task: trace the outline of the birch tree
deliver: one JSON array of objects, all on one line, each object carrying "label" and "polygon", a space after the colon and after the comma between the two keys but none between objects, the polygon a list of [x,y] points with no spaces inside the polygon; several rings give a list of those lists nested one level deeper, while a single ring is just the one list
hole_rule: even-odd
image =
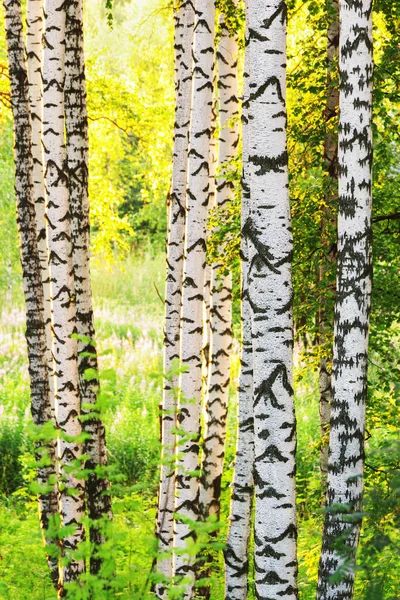
[{"label": "birch tree", "polygon": [[26,308],[26,337],[28,349],[32,418],[42,437],[35,444],[35,454],[37,465],[37,480],[40,490],[38,495],[40,519],[52,581],[56,586],[58,578],[58,563],[56,541],[49,530],[57,510],[57,494],[55,484],[55,455],[53,442],[46,439],[48,434],[43,435],[43,428],[52,420],[48,371],[46,356],[46,338],[42,281],[35,218],[34,160],[32,150],[32,134],[30,114],[28,76],[25,59],[21,5],[20,0],[4,0],[6,33],[11,91],[11,102],[14,121],[15,149],[15,188],[17,204],[17,215],[20,243],[20,251],[23,276],[23,284]]},{"label": "birch tree", "polygon": [[[229,527],[225,552],[225,597],[234,600],[246,600],[248,594],[249,546],[251,523],[252,502],[254,490],[254,428],[253,405],[253,369],[251,311],[248,290],[248,246],[246,237],[241,235],[241,303],[242,339],[241,362],[238,396],[238,433],[229,521]],[[245,53],[243,106],[242,111],[243,137],[242,162],[243,166],[242,177],[242,196],[241,219],[242,227],[247,223],[250,211],[249,162],[249,137],[248,133],[249,121],[248,116],[249,102],[250,64],[248,49]],[[249,4],[246,3],[246,48],[249,48],[250,16]]]},{"label": "birch tree", "polygon": [[181,308],[185,227],[186,191],[192,82],[192,58],[191,53],[193,40],[194,18],[194,8],[192,2],[188,0],[174,10],[175,27],[174,51],[175,55],[175,88],[176,96],[172,184],[168,220],[167,251],[167,263],[165,305],[164,368],[165,377],[162,413],[162,463],[161,467],[157,521],[158,552],[163,555],[157,561],[157,572],[165,577],[165,581],[156,586],[156,594],[158,598],[167,598],[168,584],[172,577],[172,555],[175,481],[175,449],[176,443],[175,434],[179,373],[175,366],[180,357],[180,316]]},{"label": "birch tree", "polygon": [[[177,577],[185,576],[193,582],[194,575],[193,558],[184,554],[188,539],[193,535],[188,519],[196,521],[198,517],[199,487],[198,473],[199,465],[200,421],[202,383],[202,323],[204,294],[207,211],[210,190],[209,163],[213,92],[213,82],[215,7],[213,0],[207,0],[196,3],[195,31],[193,50],[193,59],[194,63],[191,120],[189,139],[190,144],[188,174],[187,203],[181,330],[181,360],[185,368],[180,381],[181,394],[179,410],[179,418],[180,438],[178,442],[177,457],[175,519],[174,546],[178,549],[175,557],[174,572]],[[185,597],[191,597],[191,585],[186,586]]]},{"label": "birch tree", "polygon": [[90,523],[90,540],[94,548],[90,561],[90,572],[95,574],[99,572],[102,562],[97,552],[105,541],[103,519],[111,519],[111,500],[108,481],[97,469],[107,466],[107,454],[105,430],[97,403],[99,383],[97,375],[98,369],[90,276],[90,239],[88,177],[88,122],[86,100],[85,65],[83,39],[83,7],[82,0],[70,0],[67,7],[66,30],[65,88],[64,92],[66,125],[67,156],[74,276],[76,300],[76,312],[78,340],[78,361],[80,397],[84,415],[83,429],[89,436],[85,443],[84,451],[90,458],[86,461],[85,468],[89,470],[86,486],[86,498]]},{"label": "birch tree", "polygon": [[43,96],[42,73],[43,49],[43,0],[28,0],[27,5],[27,45],[26,43],[31,119],[33,167],[33,184],[35,203],[38,248],[43,288],[44,302],[44,313],[46,329],[47,357],[49,376],[50,395],[53,413],[54,413],[54,398],[53,373],[51,346],[51,323],[50,286],[47,243],[46,238],[45,213],[44,163],[42,140],[43,114]]},{"label": "birch tree", "polygon": [[63,556],[59,582],[59,597],[66,596],[65,584],[75,580],[85,569],[84,560],[76,553],[84,537],[82,519],[84,512],[84,480],[79,475],[82,459],[82,444],[79,437],[82,431],[80,420],[81,411],[79,389],[77,341],[72,335],[77,333],[76,314],[76,303],[73,268],[73,250],[71,234],[69,194],[65,137],[64,100],[65,54],[66,40],[65,36],[66,18],[65,3],[61,0],[47,1],[45,9],[45,36],[43,72],[44,100],[43,142],[45,154],[46,213],[51,289],[52,323],[53,343],[52,347],[55,385],[56,423],[59,430],[58,453],[60,485],[59,490],[59,507],[62,526],[73,526],[62,540]]},{"label": "birch tree", "polygon": [[325,251],[324,257],[319,270],[319,278],[322,288],[322,298],[318,317],[319,341],[322,351],[322,356],[319,367],[320,409],[321,437],[322,435],[320,462],[321,471],[325,485],[327,476],[328,462],[329,430],[330,413],[332,400],[331,371],[332,367],[331,342],[332,326],[330,325],[329,294],[331,290],[330,277],[336,258],[331,246],[332,231],[336,230],[335,218],[337,201],[338,161],[337,155],[338,151],[337,136],[333,126],[338,112],[339,92],[334,76],[339,48],[339,0],[331,0],[328,4],[327,61],[327,98],[325,110],[324,162],[327,175],[325,179],[325,191],[323,217],[321,224],[321,244]]},{"label": "birch tree", "polygon": [[[200,508],[203,518],[213,515],[219,517],[221,484],[225,448],[226,424],[230,377],[230,358],[232,346],[232,333],[231,329],[232,313],[232,278],[230,274],[220,276],[221,264],[216,263],[212,266],[210,320],[210,357],[207,395],[206,418],[203,448],[203,457],[200,496]],[[237,70],[238,50],[237,39],[230,36],[222,15],[221,24],[222,31],[217,53],[217,60],[219,104],[219,127],[220,131],[218,164],[223,168],[226,163],[234,158],[237,151],[238,141],[238,74]],[[224,177],[217,178],[215,205],[221,207],[231,200],[234,192],[232,183]]]},{"label": "birch tree", "polygon": [[249,3],[250,22],[248,51],[250,62],[249,126],[244,130],[247,134],[250,195],[250,215],[243,228],[249,244],[249,297],[252,314],[252,333],[254,390],[253,395],[255,442],[255,484],[256,500],[254,533],[255,545],[256,597],[278,600],[284,596],[287,600],[297,597],[296,523],[295,500],[295,465],[296,431],[292,383],[292,362],[293,342],[291,265],[292,259],[292,240],[288,191],[288,175],[286,141],[286,106],[285,102],[286,70],[286,3],[280,0],[266,3],[256,0]]},{"label": "birch tree", "polygon": [[337,291],[335,311],[333,368],[333,397],[330,430],[327,501],[322,550],[319,569],[318,598],[351,599],[353,594],[355,557],[361,522],[360,515],[363,487],[365,408],[367,389],[368,338],[371,286],[371,242],[372,132],[371,128],[373,68],[372,43],[372,0],[340,0],[340,59],[339,176],[338,254]]}]

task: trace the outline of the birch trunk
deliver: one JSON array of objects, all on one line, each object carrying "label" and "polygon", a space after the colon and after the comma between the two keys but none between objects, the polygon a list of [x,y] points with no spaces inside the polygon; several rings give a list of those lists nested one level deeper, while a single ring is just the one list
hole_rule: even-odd
[{"label": "birch trunk", "polygon": [[82,445],[78,438],[82,431],[80,420],[81,409],[80,405],[77,348],[77,340],[70,336],[77,333],[76,316],[76,304],[74,282],[67,163],[64,126],[65,33],[66,19],[64,0],[48,1],[45,8],[45,44],[43,69],[44,105],[43,141],[45,152],[45,180],[47,196],[46,212],[51,288],[54,374],[55,384],[56,423],[59,430],[58,451],[60,481],[59,500],[62,526],[72,525],[72,531],[62,539],[63,565],[60,569],[59,598],[66,595],[65,585],[77,579],[85,569],[85,561],[76,554],[79,545],[84,539],[82,519],[84,512],[84,482],[78,471],[82,468]]},{"label": "birch trunk", "polygon": [[[226,434],[226,423],[230,377],[230,358],[232,347],[232,275],[220,276],[221,264],[217,263],[212,266],[210,321],[210,355],[204,440],[203,445],[203,458],[200,494],[200,511],[204,519],[211,515],[220,516],[220,497]],[[238,115],[238,89],[237,66],[238,50],[237,39],[229,37],[229,32],[221,17],[222,33],[217,53],[219,104],[219,127],[220,131],[218,164],[222,166],[235,157],[238,144],[238,126],[233,121]],[[231,183],[222,177],[217,180],[215,204],[221,207],[233,198],[234,191]]]},{"label": "birch trunk", "polygon": [[[251,313],[248,291],[248,246],[245,236],[241,235],[241,277],[242,343],[241,366],[238,395],[238,433],[234,475],[229,520],[230,521],[225,554],[225,600],[246,600],[248,595],[249,547],[251,524],[252,501],[254,492],[254,428],[253,405],[253,369]],[[249,89],[249,52],[246,50],[244,69],[244,91],[242,117],[243,128],[242,177],[242,202],[241,217],[242,229],[248,220],[250,212],[249,158],[248,112],[250,87]],[[249,48],[250,10],[246,3],[246,47]]]},{"label": "birch trunk", "polygon": [[43,96],[42,73],[43,49],[43,0],[28,0],[27,5],[27,59],[32,132],[33,178],[33,185],[35,205],[38,247],[44,298],[44,311],[46,331],[47,355],[51,404],[54,418],[54,398],[53,371],[51,347],[51,322],[50,285],[48,259],[48,251],[46,237],[45,214],[45,198],[42,136],[43,118]]},{"label": "birch trunk", "polygon": [[339,101],[339,91],[333,77],[335,64],[339,49],[339,5],[338,0],[331,0],[328,6],[328,17],[329,21],[327,45],[327,100],[325,110],[325,123],[326,131],[324,139],[324,161],[327,174],[324,202],[324,213],[321,225],[321,244],[324,249],[324,262],[320,265],[319,278],[322,289],[321,305],[318,317],[319,333],[319,343],[322,349],[322,356],[319,369],[321,442],[320,465],[324,491],[326,486],[328,466],[329,429],[332,394],[331,376],[332,370],[331,341],[332,327],[330,323],[329,298],[328,294],[331,290],[330,274],[335,266],[336,257],[330,248],[332,237],[329,231],[336,230],[336,222],[334,222],[335,207],[337,203],[338,153],[337,136],[332,129],[332,121],[337,117]]},{"label": "birch trunk", "polygon": [[[321,599],[350,600],[353,594],[355,557],[361,523],[360,513],[363,489],[365,408],[367,389],[368,336],[371,288],[371,263],[372,113],[373,60],[372,51],[372,0],[340,0],[340,60],[339,178],[338,257],[337,292],[335,319],[333,366],[333,396],[330,433],[327,501],[317,597]],[[329,580],[335,572],[335,581]]]},{"label": "birch trunk", "polygon": [[183,2],[179,9],[175,8],[175,38],[174,42],[175,60],[175,84],[176,98],[172,181],[167,240],[167,265],[165,297],[164,371],[165,377],[162,413],[162,461],[160,479],[157,523],[158,551],[161,555],[157,563],[157,572],[164,576],[164,581],[156,585],[155,589],[157,598],[162,599],[167,598],[168,588],[172,578],[172,561],[175,473],[175,453],[176,443],[175,432],[179,375],[174,365],[180,359],[180,319],[182,292],[186,193],[192,84],[192,51],[194,20],[195,16],[192,1]]},{"label": "birch trunk", "polygon": [[[94,375],[98,370],[92,297],[90,275],[90,238],[88,176],[88,119],[87,114],[83,27],[83,9],[82,0],[70,0],[67,10],[66,22],[65,101],[68,176],[69,186],[71,226],[76,303],[76,317],[77,321],[79,386],[82,410],[84,415],[83,430],[91,437],[85,442],[84,451],[89,457],[85,465],[89,472],[86,484],[86,498],[90,523],[90,539],[93,549],[90,560],[90,570],[92,574],[98,573],[103,561],[98,555],[98,551],[105,542],[105,521],[111,519],[111,500],[108,480],[98,470],[107,466],[107,455],[105,429],[97,403],[99,385],[98,378]],[[90,369],[94,377],[86,379],[85,373]]]},{"label": "birch trunk", "polygon": [[286,4],[280,0],[275,0],[266,4],[260,0],[249,2],[250,18],[250,71],[249,126],[247,130],[249,149],[249,179],[251,204],[250,215],[244,227],[249,245],[249,294],[252,313],[253,373],[254,378],[255,480],[256,501],[255,516],[255,545],[256,597],[276,600],[297,598],[295,474],[296,429],[292,383],[292,363],[293,343],[291,263],[292,259],[292,239],[288,190],[288,175],[286,141]]},{"label": "birch trunk", "polygon": [[213,92],[213,82],[215,7],[213,0],[205,0],[196,4],[195,32],[193,51],[194,64],[191,121],[189,140],[190,144],[188,174],[186,229],[181,328],[181,362],[188,370],[181,374],[181,395],[179,411],[180,438],[178,442],[177,460],[174,546],[178,549],[175,559],[174,572],[177,578],[186,576],[190,582],[185,591],[185,597],[191,597],[194,577],[193,557],[184,554],[188,539],[194,536],[191,526],[181,520],[180,516],[194,521],[198,520],[199,482],[198,474],[199,464],[199,448],[202,381],[202,323],[204,294],[207,211],[210,191],[210,169],[209,164]]},{"label": "birch trunk", "polygon": [[[15,150],[15,188],[17,204],[17,213],[24,292],[26,308],[26,337],[28,349],[31,399],[31,410],[34,424],[41,430],[52,418],[49,384],[48,369],[46,358],[46,340],[43,291],[37,238],[35,212],[34,171],[34,162],[32,152],[32,135],[30,115],[28,76],[25,62],[22,17],[20,0],[4,0],[6,33],[9,64],[9,73],[11,89],[11,101],[14,120]],[[52,581],[57,586],[58,572],[58,561],[54,546],[57,542],[48,531],[57,510],[57,500],[54,444],[44,439],[35,443],[35,453],[37,464],[37,480],[41,490],[38,497],[40,518]]]}]

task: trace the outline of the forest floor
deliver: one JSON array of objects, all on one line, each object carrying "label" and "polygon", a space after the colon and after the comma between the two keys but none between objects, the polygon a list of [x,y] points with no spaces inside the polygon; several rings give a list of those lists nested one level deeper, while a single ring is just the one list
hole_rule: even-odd
[{"label": "forest floor", "polygon": [[[117,564],[115,598],[142,600],[153,597],[148,590],[155,548],[154,529],[158,481],[159,443],[159,407],[162,397],[162,347],[163,315],[164,263],[162,257],[149,254],[105,270],[95,263],[93,267],[93,285],[100,366],[101,394],[107,431],[109,454],[113,475],[113,509],[114,513],[112,549]],[[24,335],[24,313],[21,292],[12,290],[4,300],[0,323],[0,600],[53,600],[57,597],[51,586],[40,535],[36,498],[30,488],[34,475],[32,444],[29,432],[29,386]],[[314,598],[321,539],[322,512],[318,456],[319,422],[315,375],[311,370],[297,368],[296,387],[298,435],[299,580],[300,598],[307,600]],[[222,503],[221,542],[225,539],[235,444],[236,399],[235,394],[239,364],[237,349],[232,362],[232,386]],[[396,599],[396,572],[398,559],[383,548],[378,564],[392,575],[388,594],[378,596],[368,595],[368,577],[361,577],[355,599]],[[221,550],[215,558],[211,600],[223,600],[223,563]],[[88,597],[83,589],[79,598]],[[96,600],[103,600],[103,595],[95,595]]]}]

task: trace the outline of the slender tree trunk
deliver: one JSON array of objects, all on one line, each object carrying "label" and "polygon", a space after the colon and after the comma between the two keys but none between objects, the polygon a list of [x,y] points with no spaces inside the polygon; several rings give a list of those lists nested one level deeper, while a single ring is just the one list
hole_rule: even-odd
[{"label": "slender tree trunk", "polygon": [[[246,237],[241,235],[241,281],[242,291],[241,295],[242,343],[241,366],[238,395],[238,432],[232,495],[229,518],[230,522],[225,553],[225,600],[246,600],[248,595],[249,545],[251,526],[252,503],[254,491],[254,428],[253,405],[253,368],[251,312],[248,291],[248,246]],[[249,125],[248,115],[250,87],[249,52],[246,51],[244,69],[244,90],[242,120],[243,125],[242,178],[242,202],[241,217],[242,229],[248,220],[250,211],[249,162],[249,137],[247,129]],[[246,47],[249,43],[249,7],[246,3]]]},{"label": "slender tree trunk", "polygon": [[54,418],[54,398],[53,369],[51,347],[51,322],[50,285],[48,259],[48,252],[46,238],[45,213],[45,198],[42,137],[43,115],[43,96],[42,73],[43,49],[43,0],[28,0],[27,5],[27,59],[31,116],[32,138],[33,172],[33,183],[36,217],[38,247],[44,298],[44,310],[46,330],[47,356],[51,404]]},{"label": "slender tree trunk", "polygon": [[175,480],[175,457],[176,439],[175,435],[177,402],[179,383],[178,363],[180,356],[180,319],[182,292],[186,194],[190,115],[192,88],[192,50],[194,23],[194,8],[191,0],[186,0],[179,8],[175,8],[175,38],[174,42],[175,60],[175,85],[176,97],[172,183],[169,212],[167,244],[167,265],[165,299],[164,373],[165,373],[162,415],[162,463],[161,467],[157,521],[158,550],[161,555],[157,563],[157,572],[165,577],[165,581],[156,586],[156,596],[160,599],[167,598],[168,588],[173,575],[172,566],[173,527]]},{"label": "slender tree trunk", "polygon": [[[373,73],[371,0],[340,0],[340,85],[338,263],[333,362],[333,397],[330,430],[327,502],[317,596],[321,599],[350,600],[353,594],[355,557],[361,523],[360,511],[363,491],[365,407],[367,389],[367,371],[368,341],[371,283],[371,239],[372,137],[372,93]],[[334,573],[338,574],[333,582],[330,578]]]},{"label": "slender tree trunk", "polygon": [[[211,327],[212,284],[213,274],[213,266],[207,262],[205,268],[203,315],[203,394],[204,406],[207,402],[209,374],[211,366],[211,340],[212,336]],[[208,216],[215,207],[217,188],[216,178],[217,174],[218,164],[217,125],[218,100],[217,81],[217,71],[214,56],[213,92],[211,126],[210,148],[209,161],[209,202],[207,212]],[[206,245],[207,249],[210,232],[207,228]]]},{"label": "slender tree trunk", "polygon": [[[230,358],[232,346],[232,333],[231,329],[232,313],[232,280],[231,275],[220,276],[221,264],[217,263],[212,266],[210,321],[211,334],[210,341],[210,356],[205,430],[203,448],[203,458],[200,494],[200,511],[204,519],[211,515],[220,516],[220,497],[226,434],[226,422],[230,377]],[[219,126],[221,130],[219,145],[219,165],[222,166],[235,157],[238,144],[238,132],[237,121],[234,125],[231,120],[238,117],[238,89],[237,68],[238,48],[236,39],[229,37],[229,33],[222,18],[222,33],[217,54],[219,99]],[[224,178],[219,178],[215,203],[220,207],[232,199],[234,191],[231,183]]]},{"label": "slender tree trunk", "polygon": [[295,479],[296,428],[292,384],[292,365],[293,343],[291,262],[292,258],[292,239],[288,190],[288,175],[286,141],[286,4],[280,0],[275,0],[266,4],[260,0],[249,2],[251,29],[247,49],[250,53],[250,72],[249,125],[247,129],[249,152],[250,216],[244,228],[249,244],[249,293],[252,312],[253,365],[254,387],[255,473],[256,506],[255,513],[255,545],[256,597],[276,600],[297,598],[297,585]]},{"label": "slender tree trunk", "polygon": [[[34,167],[32,152],[32,135],[30,115],[28,77],[25,60],[21,6],[20,0],[4,0],[6,33],[9,62],[9,73],[11,89],[11,101],[14,120],[15,148],[15,167],[16,171],[15,186],[17,205],[17,213],[27,322],[26,335],[28,351],[31,397],[31,410],[34,423],[39,430],[48,424],[52,418],[46,350],[46,339],[44,315],[44,304],[40,264],[36,230],[34,185],[33,181]],[[37,480],[41,489],[38,496],[40,517],[44,540],[48,553],[48,562],[53,583],[57,586],[58,572],[58,564],[56,542],[49,530],[57,510],[57,500],[54,444],[44,436],[43,440],[36,441],[35,452],[37,464]]]},{"label": "slender tree trunk", "polygon": [[77,341],[72,335],[77,333],[75,292],[73,266],[73,250],[71,236],[69,194],[64,126],[65,29],[66,21],[65,3],[61,0],[46,3],[45,16],[46,20],[43,74],[44,92],[44,112],[43,141],[45,152],[45,178],[47,197],[46,211],[51,287],[54,373],[55,381],[56,422],[59,430],[58,453],[60,482],[59,497],[61,520],[63,526],[72,525],[72,530],[62,540],[64,562],[60,569],[59,598],[66,595],[65,584],[77,579],[85,569],[84,559],[74,556],[79,545],[84,539],[82,519],[84,512],[84,482],[79,473],[82,459],[82,444],[77,438],[82,433],[77,351]]},{"label": "slender tree trunk", "polygon": [[[181,331],[181,360],[186,369],[181,375],[181,395],[179,411],[180,440],[178,442],[175,509],[176,515],[174,545],[180,552],[186,548],[188,538],[193,536],[192,528],[181,520],[180,516],[194,521],[198,520],[199,482],[198,472],[199,466],[199,448],[202,381],[202,319],[203,315],[207,212],[210,190],[209,164],[213,91],[213,82],[215,7],[213,0],[204,0],[196,4],[195,33],[193,51],[194,68],[193,83],[188,176],[186,228]],[[178,552],[175,558],[174,570],[177,577],[187,576],[193,583],[194,576],[193,559]],[[190,583],[186,588],[185,597],[190,597],[192,592]]]},{"label": "slender tree trunk", "polygon": [[[99,384],[97,375],[98,367],[96,348],[94,340],[95,333],[90,276],[90,235],[88,181],[88,120],[87,116],[83,28],[83,9],[82,0],[69,0],[66,19],[65,104],[68,172],[74,275],[76,299],[76,315],[77,321],[79,385],[82,411],[85,416],[82,424],[84,432],[91,436],[85,443],[84,452],[90,457],[86,462],[85,468],[89,470],[86,486],[86,498],[90,522],[90,540],[94,549],[90,559],[90,570],[92,574],[98,573],[103,560],[97,556],[97,552],[105,542],[104,521],[111,518],[111,500],[108,480],[98,469],[107,466],[107,455],[105,429],[97,403]],[[89,371],[91,376],[87,377]]]},{"label": "slender tree trunk", "polygon": [[337,204],[338,161],[338,152],[337,137],[332,125],[338,114],[339,96],[339,90],[334,77],[335,69],[339,48],[339,0],[331,0],[328,4],[328,17],[329,21],[327,47],[327,101],[325,109],[325,121],[326,131],[324,139],[324,161],[327,174],[325,181],[324,214],[321,224],[321,244],[324,249],[324,255],[319,272],[322,297],[318,318],[319,334],[319,342],[322,352],[319,369],[321,444],[320,463],[324,492],[326,485],[328,466],[329,426],[332,397],[331,375],[332,363],[331,349],[332,327],[330,323],[329,297],[334,285],[331,274],[335,267],[336,256],[331,247],[332,243],[332,231],[336,230],[335,208]]}]

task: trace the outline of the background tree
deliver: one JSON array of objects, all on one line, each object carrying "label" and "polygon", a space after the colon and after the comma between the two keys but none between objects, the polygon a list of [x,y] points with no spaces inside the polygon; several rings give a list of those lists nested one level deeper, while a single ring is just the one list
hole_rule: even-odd
[{"label": "background tree", "polygon": [[[189,141],[190,147],[189,154],[184,263],[181,327],[181,362],[185,369],[180,378],[179,433],[181,437],[177,444],[177,460],[174,544],[178,550],[175,557],[174,572],[177,577],[193,577],[193,557],[186,557],[183,552],[193,532],[188,520],[194,521],[198,520],[199,482],[198,478],[202,381],[202,370],[201,353],[202,349],[204,285],[205,277],[207,210],[209,204],[210,184],[210,169],[209,165],[213,91],[215,5],[213,0],[208,0],[200,6],[196,4],[195,30],[193,46],[193,85]],[[190,584],[186,589],[185,596],[190,597],[192,592]]]},{"label": "background tree", "polygon": [[174,49],[175,55],[175,88],[176,94],[173,171],[168,211],[167,265],[165,301],[164,373],[165,377],[162,414],[162,425],[161,440],[163,444],[157,519],[158,552],[168,554],[158,560],[157,569],[166,579],[156,587],[157,597],[164,598],[168,592],[168,586],[172,577],[172,554],[175,478],[175,459],[176,441],[175,437],[179,380],[179,372],[178,368],[180,353],[180,324],[183,270],[183,257],[185,233],[186,190],[192,81],[192,59],[191,54],[193,39],[194,17],[194,9],[191,0],[174,9],[175,29]]},{"label": "background tree", "polygon": [[[246,236],[241,236],[241,277],[242,341],[240,375],[238,393],[238,427],[232,497],[230,507],[230,521],[225,552],[225,596],[237,600],[246,600],[249,587],[249,546],[254,488],[254,427],[253,404],[253,362],[251,309],[248,292],[248,247]],[[250,93],[249,52],[246,52],[244,66],[244,86],[242,119],[243,127],[243,137],[242,160],[243,168],[242,181],[243,197],[241,205],[241,223],[243,228],[248,219],[250,212],[249,162],[249,137],[245,132],[249,124],[248,120],[249,98]],[[246,44],[249,45],[250,19],[252,14],[247,3],[246,8]]]},{"label": "background tree", "polygon": [[361,506],[363,486],[365,411],[367,388],[368,342],[371,287],[371,244],[372,100],[373,67],[372,46],[372,3],[368,0],[361,3],[340,2],[340,63],[339,172],[338,265],[334,347],[333,396],[329,452],[327,506],[318,587],[318,598],[353,598],[354,564],[361,522]]}]

